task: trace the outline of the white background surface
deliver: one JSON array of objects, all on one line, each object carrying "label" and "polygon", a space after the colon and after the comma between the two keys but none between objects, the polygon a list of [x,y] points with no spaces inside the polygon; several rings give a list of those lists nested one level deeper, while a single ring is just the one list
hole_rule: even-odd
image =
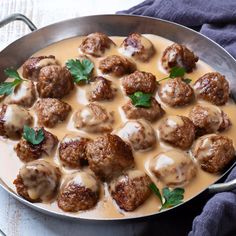
[{"label": "white background surface", "polygon": [[[102,14],[111,14],[117,12],[115,11],[126,9],[143,1],[141,0],[60,0],[53,1],[51,0],[0,0],[0,19],[17,12],[24,14],[32,20],[38,28],[59,21],[70,18],[87,15]],[[8,195],[4,190],[0,188],[0,229],[8,236],[48,236],[65,235],[71,236],[75,235],[82,236],[99,236],[102,234],[99,230],[95,232],[92,226],[85,224],[87,223],[70,222],[43,215],[29,208],[18,202]],[[11,42],[29,32],[29,29],[21,22],[14,22],[0,29],[0,51]],[[119,235],[111,226],[101,235],[103,236],[110,235],[114,236]],[[133,231],[132,226],[127,226],[126,230]],[[0,158],[4,154],[0,153]]]}]

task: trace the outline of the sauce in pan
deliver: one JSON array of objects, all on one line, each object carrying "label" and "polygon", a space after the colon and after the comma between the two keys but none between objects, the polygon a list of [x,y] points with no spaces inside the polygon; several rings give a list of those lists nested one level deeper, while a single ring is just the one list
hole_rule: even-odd
[{"label": "sauce in pan", "polygon": [[[101,189],[100,200],[93,209],[76,213],[67,213],[58,208],[56,200],[52,203],[35,203],[36,205],[49,210],[67,215],[71,215],[83,218],[95,218],[99,219],[106,218],[122,218],[148,215],[159,211],[160,205],[158,198],[153,193],[145,203],[132,212],[121,211],[109,194],[106,183]],[[47,129],[61,140],[67,134],[81,134],[91,138],[96,138],[99,134],[84,133],[84,131],[74,128],[73,117],[74,113],[88,103],[86,94],[90,87],[89,85],[76,85],[73,91],[67,96],[62,99],[72,106],[72,111],[66,121],[62,122],[51,129]],[[10,188],[15,192],[15,187],[13,181],[16,177],[23,163],[18,158],[13,148],[17,141],[12,140],[0,137],[0,148],[1,152],[0,165],[0,177],[6,184]],[[146,37],[151,40],[156,50],[156,54],[146,63],[136,61],[137,69],[141,71],[150,72],[156,76],[157,80],[161,79],[167,76],[167,72],[165,72],[161,65],[161,57],[165,48],[173,43],[173,42],[158,36],[146,34]],[[53,44],[35,53],[33,56],[50,55],[55,55],[56,59],[63,65],[69,59],[74,59],[78,57],[78,47],[84,37],[76,37]],[[113,127],[114,133],[123,126],[127,120],[121,108],[129,99],[123,92],[121,88],[121,80],[118,78],[113,78],[108,75],[104,75],[104,77],[112,80],[113,85],[117,90],[115,98],[112,101],[100,102],[108,111],[114,111],[114,121]],[[150,177],[161,190],[162,186],[157,180],[149,168],[149,161],[161,152],[173,149],[173,147],[162,142],[158,138],[157,143],[154,149],[146,151],[137,151],[133,152],[137,169],[144,170]],[[204,171],[198,166],[198,170],[196,175],[185,188],[184,201],[190,199],[213,183],[219,176],[215,174],[211,174]],[[233,101],[229,100],[227,104],[220,107],[231,119],[232,125],[229,130],[221,133],[231,138],[236,144],[236,107]],[[170,115],[183,115],[187,116],[192,107],[196,104],[196,101],[187,106],[176,108],[172,108],[164,104],[156,93],[156,99],[162,106],[166,113],[163,117]],[[208,72],[215,71],[203,61],[198,61],[196,69],[187,76],[192,79],[192,83],[201,76]],[[58,149],[54,156],[44,157],[46,160],[54,162],[60,166],[63,174],[63,178],[75,171],[63,167],[58,157]],[[102,75],[98,68],[98,63],[103,57],[96,58],[91,56],[90,58],[95,65],[95,74]],[[105,56],[117,54],[121,53],[117,47],[112,47],[110,50],[106,50]],[[109,37],[119,46],[125,37]],[[158,136],[158,126],[161,119],[151,124],[156,131]],[[34,119],[34,126],[37,126],[37,118],[31,107],[30,112]],[[19,68],[20,75],[23,68]],[[175,120],[177,123],[182,121]],[[15,121],[18,118],[14,117]]]}]

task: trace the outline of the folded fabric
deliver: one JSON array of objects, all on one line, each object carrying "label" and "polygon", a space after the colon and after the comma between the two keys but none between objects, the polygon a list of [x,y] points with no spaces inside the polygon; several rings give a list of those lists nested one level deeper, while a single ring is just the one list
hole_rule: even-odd
[{"label": "folded fabric", "polygon": [[[178,23],[199,31],[221,45],[236,58],[236,1],[228,0],[196,0],[192,1],[186,0],[148,0],[128,10],[117,12],[120,14],[126,14],[141,15],[160,18]],[[192,229],[188,236],[213,236],[236,235],[236,191],[226,192],[215,194],[206,204],[201,214],[194,219]],[[231,172],[226,181],[228,181],[236,178],[236,166]]]},{"label": "folded fabric", "polygon": [[175,22],[200,31],[203,34],[207,36],[215,41],[225,48],[228,52],[236,58],[236,1],[234,0],[174,0],[147,0],[138,5],[127,10],[121,11],[117,13],[122,14],[126,14],[141,15],[160,18]]}]

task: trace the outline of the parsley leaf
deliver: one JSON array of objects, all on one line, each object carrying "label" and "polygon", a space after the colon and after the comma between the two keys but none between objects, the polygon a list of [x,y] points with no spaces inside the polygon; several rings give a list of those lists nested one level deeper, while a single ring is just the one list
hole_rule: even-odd
[{"label": "parsley leaf", "polygon": [[188,78],[183,78],[182,80],[186,83],[188,84],[191,83],[192,80]]},{"label": "parsley leaf", "polygon": [[144,93],[139,91],[129,96],[131,99],[133,105],[137,107],[144,107],[148,108],[151,107],[151,100],[152,94],[146,93]]},{"label": "parsley leaf", "polygon": [[[176,188],[172,190],[171,190],[167,187],[163,188],[162,191],[162,196],[161,195],[160,191],[157,186],[153,183],[149,185],[149,187],[160,200],[162,205],[160,209],[160,211],[164,209],[165,209],[181,204],[184,197],[184,189],[182,188]],[[162,197],[163,196],[164,200],[164,202],[162,198]]]},{"label": "parsley leaf", "polygon": [[23,138],[27,140],[30,143],[34,145],[37,145],[41,143],[44,139],[44,133],[42,128],[36,131],[33,128],[29,128],[31,127],[25,125],[23,131]]},{"label": "parsley leaf", "polygon": [[9,69],[4,70],[5,75],[9,77],[9,78],[13,78],[15,79],[11,82],[2,82],[0,85],[0,95],[7,95],[11,94],[14,90],[16,86],[17,86],[23,81],[22,79],[16,70],[8,68]]},{"label": "parsley leaf", "polygon": [[89,81],[89,77],[94,67],[93,63],[89,60],[88,59],[84,59],[81,61],[77,59],[75,60],[71,59],[66,62],[66,66],[74,78],[75,83],[84,82],[88,83]]},{"label": "parsley leaf", "polygon": [[161,81],[169,79],[173,79],[177,77],[182,77],[182,79],[185,83],[189,84],[191,81],[191,79],[185,78],[187,79],[183,78],[186,72],[187,71],[183,68],[181,67],[174,67],[172,68],[171,68],[169,76],[162,79],[156,82],[161,82]]},{"label": "parsley leaf", "polygon": [[158,198],[160,199],[162,205],[163,203],[163,201],[160,191],[154,183],[151,183],[149,186],[149,187]]}]

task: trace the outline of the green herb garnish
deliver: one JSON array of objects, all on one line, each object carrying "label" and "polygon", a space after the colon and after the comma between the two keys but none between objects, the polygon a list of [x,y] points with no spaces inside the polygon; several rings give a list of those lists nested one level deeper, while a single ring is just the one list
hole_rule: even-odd
[{"label": "green herb garnish", "polygon": [[137,107],[143,107],[147,108],[151,107],[151,100],[152,94],[140,92],[140,91],[138,92],[136,92],[128,97],[132,98],[131,99],[133,105]]},{"label": "green herb garnish", "polygon": [[37,145],[41,143],[44,139],[44,133],[42,128],[40,128],[40,129],[36,131],[32,128],[29,128],[31,127],[25,125],[23,129],[23,138],[26,140],[30,143],[34,145]]},{"label": "green herb garnish", "polygon": [[159,199],[160,199],[161,203],[162,207],[161,205],[160,211],[168,208],[173,207],[182,203],[182,201],[184,197],[184,189],[182,188],[176,188],[172,190],[171,190],[167,187],[163,188],[162,191],[162,195],[161,197],[160,191],[157,186],[153,183],[152,182],[149,186],[150,188]]},{"label": "green herb garnish", "polygon": [[180,67],[175,67],[171,68],[169,76],[162,79],[157,82],[160,82],[164,80],[171,79],[173,79],[177,77],[181,77],[184,82],[188,84],[192,81],[191,79],[187,78],[183,78],[186,72],[186,70],[184,68]]},{"label": "green herb garnish", "polygon": [[8,95],[12,93],[14,91],[15,87],[19,85],[23,80],[20,76],[16,70],[8,68],[9,69],[4,70],[5,75],[9,77],[9,78],[13,78],[14,80],[10,82],[4,82],[0,84],[0,95]]},{"label": "green herb garnish", "polygon": [[89,81],[89,76],[90,76],[92,71],[94,67],[93,63],[89,60],[88,59],[84,59],[81,61],[77,59],[75,60],[71,59],[66,62],[66,66],[74,78],[74,81],[77,83],[84,82],[88,83]]}]

